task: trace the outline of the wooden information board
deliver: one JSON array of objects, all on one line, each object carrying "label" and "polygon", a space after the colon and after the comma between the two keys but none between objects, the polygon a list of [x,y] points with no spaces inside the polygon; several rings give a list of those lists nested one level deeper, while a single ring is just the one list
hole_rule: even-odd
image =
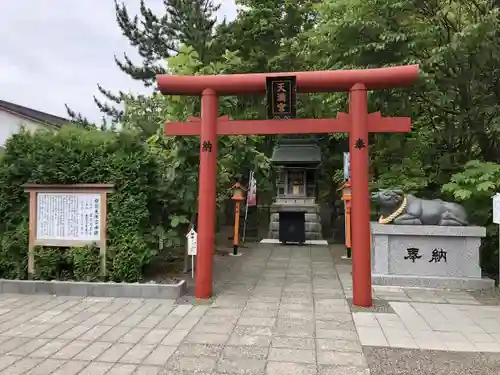
[{"label": "wooden information board", "polygon": [[34,256],[34,247],[39,246],[51,246],[66,247],[94,245],[100,249],[101,263],[101,275],[106,277],[106,244],[107,222],[107,194],[113,191],[113,185],[105,184],[46,185],[26,184],[22,186],[29,195],[29,237],[28,274],[32,277],[35,271]]}]

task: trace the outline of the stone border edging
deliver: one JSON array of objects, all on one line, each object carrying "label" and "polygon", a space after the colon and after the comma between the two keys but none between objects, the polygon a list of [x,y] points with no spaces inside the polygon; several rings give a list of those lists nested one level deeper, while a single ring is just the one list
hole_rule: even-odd
[{"label": "stone border edging", "polygon": [[0,293],[27,294],[47,294],[63,296],[104,297],[130,298],[176,299],[187,293],[187,284],[184,279],[175,284],[137,283],[118,283],[96,282],[61,281],[55,280],[51,281],[29,280],[16,280],[0,279]]}]

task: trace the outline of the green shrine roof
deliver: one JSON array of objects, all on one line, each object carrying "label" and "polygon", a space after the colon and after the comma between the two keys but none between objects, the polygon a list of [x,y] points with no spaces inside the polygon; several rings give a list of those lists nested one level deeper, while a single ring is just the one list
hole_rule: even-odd
[{"label": "green shrine roof", "polygon": [[305,144],[295,143],[286,143],[284,144],[280,144],[274,149],[271,161],[275,164],[319,164],[321,161],[321,156],[320,147],[314,144],[309,143]]}]

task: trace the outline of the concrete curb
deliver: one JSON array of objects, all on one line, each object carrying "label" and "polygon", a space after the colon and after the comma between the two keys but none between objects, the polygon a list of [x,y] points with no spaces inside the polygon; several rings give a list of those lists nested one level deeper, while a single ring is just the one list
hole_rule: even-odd
[{"label": "concrete curb", "polygon": [[175,299],[176,299],[187,293],[187,284],[184,279],[175,284],[137,283],[118,283],[96,282],[59,281],[21,280],[14,280],[0,279],[0,293],[25,294],[45,294],[65,296],[100,297],[133,298]]}]

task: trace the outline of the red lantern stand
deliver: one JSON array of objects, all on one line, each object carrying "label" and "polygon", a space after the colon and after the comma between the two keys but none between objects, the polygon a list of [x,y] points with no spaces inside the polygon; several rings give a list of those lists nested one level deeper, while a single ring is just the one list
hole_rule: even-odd
[{"label": "red lantern stand", "polygon": [[345,229],[345,237],[346,255],[341,257],[344,259],[352,259],[351,245],[352,241],[351,228],[351,202],[352,198],[351,189],[351,185],[350,180],[347,180],[341,188],[342,190],[342,199],[344,202]]},{"label": "red lantern stand", "polygon": [[234,220],[233,239],[233,252],[229,255],[236,256],[240,256],[242,253],[238,253],[239,241],[239,232],[240,212],[240,208],[241,202],[245,199],[243,191],[245,191],[238,182],[232,186],[233,192],[232,199],[235,203],[235,216]]}]

